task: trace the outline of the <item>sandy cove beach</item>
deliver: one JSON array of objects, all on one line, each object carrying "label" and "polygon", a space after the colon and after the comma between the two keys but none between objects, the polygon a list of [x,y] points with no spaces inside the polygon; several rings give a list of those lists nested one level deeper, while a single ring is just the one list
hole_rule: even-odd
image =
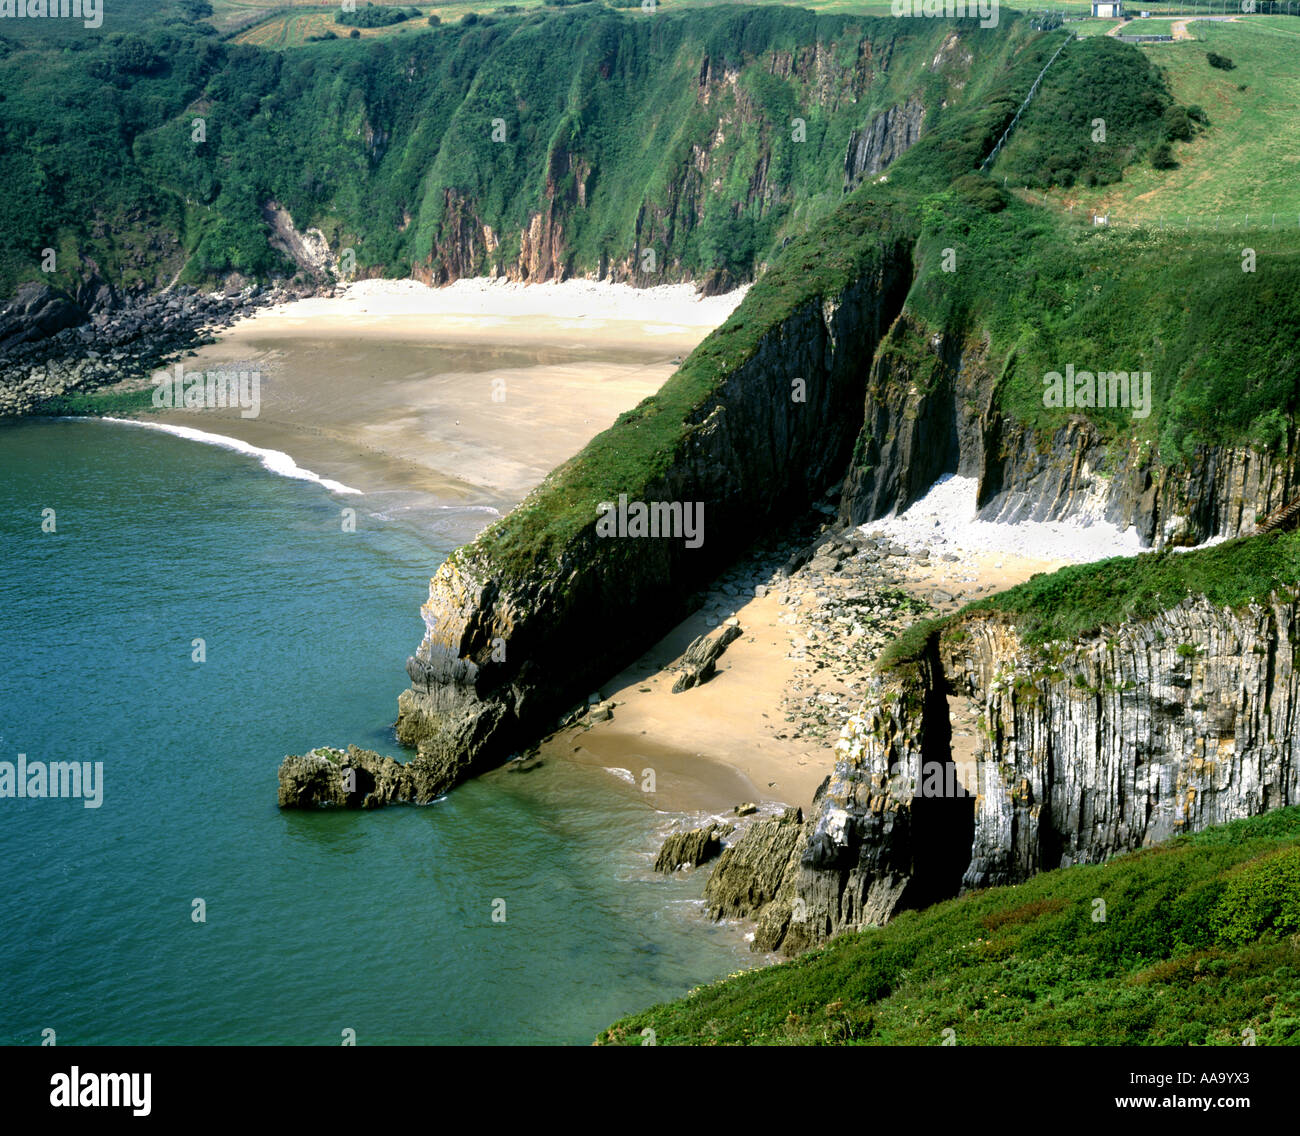
[{"label": "sandy cove beach", "polygon": [[[602,766],[625,782],[628,793],[642,793],[646,769],[655,771],[655,807],[694,815],[698,821],[730,815],[737,805],[753,802],[770,814],[789,804],[808,810],[817,787],[834,768],[834,746],[843,724],[859,707],[877,656],[896,634],[919,619],[952,612],[971,601],[1072,564],[1139,551],[1136,536],[1102,523],[990,523],[975,519],[976,481],[947,476],[904,514],[863,525],[848,544],[827,532],[815,539],[834,549],[785,575],[780,568],[797,543],[784,544],[739,566],[716,584],[700,609],[598,692],[614,707],[610,720],[578,723],[546,739],[540,753]],[[674,695],[677,661],[691,640],[734,619],[743,633],[719,658],[715,678]],[[953,757],[965,782],[976,752],[978,708],[953,700]]]},{"label": "sandy cove beach", "polygon": [[[183,362],[187,371],[256,367],[263,377],[259,416],[243,419],[238,410],[168,411],[154,420],[204,430],[291,455],[298,465],[359,492],[373,515],[432,527],[448,547],[467,541],[619,415],[662,386],[681,359],[740,303],[741,293],[701,300],[688,285],[642,290],[583,281],[538,286],[472,279],[438,290],[410,281],[368,281],[347,287],[339,297],[308,299],[259,311]],[[808,808],[818,784],[832,771],[838,729],[859,704],[873,661],[889,640],[909,623],[1070,563],[1136,550],[1124,536],[1104,527],[992,525],[974,521],[974,485],[949,478],[902,516],[864,526],[856,553],[832,563],[821,555],[787,576],[781,569],[796,543],[763,550],[715,583],[701,608],[598,692],[614,707],[610,720],[581,722],[542,741],[540,756],[600,766],[653,807],[669,814],[726,815],[741,803]],[[692,640],[734,618],[743,632],[721,657],[712,680],[674,695],[675,664]],[[955,721],[955,748],[961,753],[966,723]],[[654,794],[642,793],[648,770],[654,771]]]},{"label": "sandy cove beach", "polygon": [[298,467],[363,494],[363,507],[380,520],[400,519],[428,530],[447,548],[466,542],[622,414],[659,389],[684,357],[742,301],[744,291],[703,299],[687,284],[648,289],[583,281],[527,286],[502,281],[468,280],[437,290],[413,281],[365,281],[344,287],[337,297],[316,297],[258,310],[179,363],[184,372],[257,372],[260,394],[256,416],[244,417],[239,408],[167,409],[149,416],[151,422],[203,431],[290,456]]},{"label": "sandy cove beach", "polygon": [[[805,566],[785,580],[765,579],[763,596],[737,597],[726,584],[710,593],[705,609],[685,620],[629,667],[602,686],[599,692],[613,706],[612,719],[567,727],[541,743],[540,755],[598,765],[625,782],[629,794],[641,794],[646,770],[654,770],[654,806],[669,812],[725,817],[738,805],[755,802],[767,814],[789,804],[808,810],[816,790],[835,765],[834,745],[845,719],[858,709],[875,657],[896,634],[920,618],[953,611],[969,600],[1014,586],[1038,572],[1051,572],[1072,561],[978,551],[951,563],[900,557],[888,567],[849,565],[830,579]],[[718,659],[716,676],[704,684],[673,694],[677,661],[690,643],[734,617],[743,633]],[[830,635],[818,615],[845,592],[903,592],[925,607],[897,607]],[[847,660],[841,635],[859,640],[863,652]],[[954,598],[935,602],[936,593]],[[954,749],[961,750],[960,728]]]}]

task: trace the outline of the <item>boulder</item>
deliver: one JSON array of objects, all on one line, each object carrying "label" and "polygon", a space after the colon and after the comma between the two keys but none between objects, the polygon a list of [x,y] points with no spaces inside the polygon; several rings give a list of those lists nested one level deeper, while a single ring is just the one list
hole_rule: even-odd
[{"label": "boulder", "polygon": [[742,632],[737,621],[730,620],[715,634],[699,637],[692,642],[676,665],[679,673],[672,688],[672,693],[679,693],[709,680],[716,672],[716,662],[728,645],[741,636]]},{"label": "boulder", "polygon": [[654,871],[670,874],[683,866],[697,867],[719,855],[722,850],[722,838],[734,831],[734,826],[714,822],[705,827],[671,834],[664,842],[654,864]]},{"label": "boulder", "polygon": [[368,809],[401,802],[426,803],[445,791],[445,778],[423,754],[406,765],[374,752],[350,746],[346,752],[328,747],[318,747],[303,755],[287,755],[279,768],[278,807],[302,809],[336,807]]}]

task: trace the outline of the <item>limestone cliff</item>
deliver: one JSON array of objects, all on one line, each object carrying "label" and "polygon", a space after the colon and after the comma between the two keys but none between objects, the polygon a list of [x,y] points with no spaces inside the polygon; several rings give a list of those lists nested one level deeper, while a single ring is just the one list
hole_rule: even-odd
[{"label": "limestone cliff", "polygon": [[932,327],[906,312],[875,359],[867,387],[863,421],[841,499],[840,516],[845,524],[861,524],[913,504],[943,472],[978,478],[979,517],[992,521],[1104,520],[1123,529],[1133,527],[1145,546],[1194,545],[1211,538],[1250,534],[1257,521],[1300,495],[1300,452],[1290,432],[1271,453],[1244,446],[1197,447],[1190,459],[1162,463],[1142,444],[1105,438],[1097,425],[1081,414],[1069,415],[1050,435],[1018,421],[1001,410],[995,397],[997,374],[987,334],[964,334],[958,329]]},{"label": "limestone cliff", "polygon": [[[1298,590],[1288,587],[1263,601],[1225,610],[1195,596],[1153,616],[1071,641],[1029,647],[1007,616],[977,610],[935,633],[916,658],[882,678],[838,743],[836,770],[820,797],[802,853],[767,890],[781,899],[757,911],[768,925],[800,915],[799,932],[765,944],[792,953],[843,931],[883,922],[898,911],[983,887],[1020,882],[1039,871],[1092,862],[1212,825],[1300,801],[1300,680],[1294,664]],[[978,711],[983,735],[974,753],[957,753],[951,744],[950,700],[971,699]]]},{"label": "limestone cliff", "polygon": [[[439,567],[422,611],[427,633],[407,667],[412,686],[399,699],[398,737],[446,769],[448,785],[508,756],[509,750],[554,724],[566,709],[635,657],[685,614],[688,600],[761,532],[800,513],[840,478],[859,419],[868,362],[901,305],[911,282],[910,241],[902,233],[884,238],[871,265],[839,291],[804,303],[760,335],[753,350],[725,374],[725,381],[698,394],[671,452],[656,455],[653,469],[636,471],[637,480],[590,501],[577,531],[538,562],[508,573],[489,532]],[[599,500],[614,500],[620,490],[636,501],[693,502],[704,509],[704,542],[699,548],[671,539],[603,539],[596,533]],[[520,511],[565,495],[550,481]],[[746,300],[729,328],[742,329],[753,308]],[[616,425],[612,437],[633,439]]]}]

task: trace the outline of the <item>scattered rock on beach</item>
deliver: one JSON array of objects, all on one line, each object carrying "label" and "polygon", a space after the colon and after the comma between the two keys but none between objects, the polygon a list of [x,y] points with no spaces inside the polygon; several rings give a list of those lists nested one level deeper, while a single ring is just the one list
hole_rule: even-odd
[{"label": "scattered rock on beach", "polygon": [[737,620],[729,619],[721,631],[713,635],[699,637],[692,642],[676,665],[679,672],[672,688],[672,693],[678,693],[708,681],[716,673],[716,662],[728,645],[741,636],[742,632]]}]

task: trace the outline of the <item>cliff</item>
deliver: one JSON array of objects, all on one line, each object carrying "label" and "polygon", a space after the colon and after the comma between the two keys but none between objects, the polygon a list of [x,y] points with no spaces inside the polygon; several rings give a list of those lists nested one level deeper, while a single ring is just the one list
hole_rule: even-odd
[{"label": "cliff", "polygon": [[[762,320],[763,293],[745,302],[716,336],[714,348],[698,352],[661,393],[629,414],[571,463],[557,471],[507,519],[446,561],[434,577],[422,612],[427,632],[408,668],[412,686],[399,699],[398,738],[444,768],[450,785],[548,727],[609,674],[627,664],[686,612],[689,598],[760,534],[800,513],[837,481],[849,455],[863,394],[865,367],[911,286],[909,218],[865,205],[850,215],[865,243],[839,285],[798,301],[782,318]],[[598,535],[599,505],[622,496],[632,501],[690,503],[703,512],[702,544],[693,548],[683,539],[621,539]]]},{"label": "cliff", "polygon": [[[1098,861],[1188,832],[1300,802],[1300,739],[1295,731],[1300,685],[1295,667],[1298,587],[1291,585],[1229,604],[1194,593],[1162,609],[1069,638],[1040,639],[994,599],[917,636],[917,645],[898,652],[837,744],[835,771],[819,797],[808,840],[754,914],[761,924],[791,927],[764,944],[792,953],[838,934],[971,890],[1023,881],[1040,871]],[[1296,580],[1296,537],[1260,537],[1250,556],[1268,556],[1268,573]],[[954,746],[951,721],[964,715],[979,722],[979,741],[973,751]],[[1148,568],[1109,563],[1140,595]],[[1248,553],[1222,545],[1208,570],[1217,572]],[[802,916],[796,935],[791,913]]]}]

